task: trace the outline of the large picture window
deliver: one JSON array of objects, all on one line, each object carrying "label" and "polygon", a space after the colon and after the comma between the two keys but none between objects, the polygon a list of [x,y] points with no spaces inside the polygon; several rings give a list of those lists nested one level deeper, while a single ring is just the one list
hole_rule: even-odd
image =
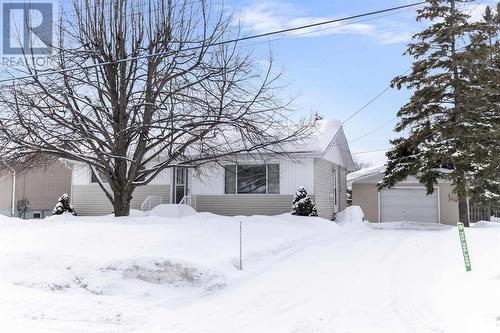
[{"label": "large picture window", "polygon": [[279,194],[279,164],[257,165],[259,164],[250,164],[248,165],[227,165],[225,168],[225,194]]}]

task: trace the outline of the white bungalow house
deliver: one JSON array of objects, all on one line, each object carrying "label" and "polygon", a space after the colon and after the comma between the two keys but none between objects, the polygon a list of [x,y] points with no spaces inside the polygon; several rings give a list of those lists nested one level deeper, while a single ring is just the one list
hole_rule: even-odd
[{"label": "white bungalow house", "polygon": [[[335,120],[324,120],[319,131],[307,147],[289,147],[287,156],[268,155],[257,158],[244,155],[236,155],[231,162],[208,164],[198,168],[187,168],[175,167],[164,170],[148,185],[139,187],[135,190],[131,204],[132,209],[148,209],[153,205],[161,203],[187,203],[200,212],[210,212],[222,215],[270,215],[283,213],[291,211],[291,201],[298,187],[304,186],[316,204],[319,216],[329,219],[347,206],[346,195],[346,174],[353,169],[352,157],[340,122]],[[74,163],[72,167],[72,179],[71,194],[72,202],[79,215],[100,215],[113,213],[113,208],[96,182],[89,167],[85,165]]]}]

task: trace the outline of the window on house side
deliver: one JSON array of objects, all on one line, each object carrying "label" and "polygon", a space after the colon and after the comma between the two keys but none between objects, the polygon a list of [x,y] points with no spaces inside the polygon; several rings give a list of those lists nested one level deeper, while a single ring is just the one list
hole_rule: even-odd
[{"label": "window on house side", "polygon": [[236,165],[227,165],[229,166],[225,166],[225,193],[228,194],[235,194],[236,192]]},{"label": "window on house side", "polygon": [[[100,177],[103,183],[108,183],[108,181],[103,172],[102,171],[98,171],[100,175]],[[91,171],[91,183],[98,183],[96,175]]]},{"label": "window on house side", "polygon": [[228,194],[275,194],[279,193],[279,164],[272,164],[268,165],[229,165],[225,167],[225,193]]},{"label": "window on house side", "polygon": [[270,164],[266,167],[268,167],[268,193],[271,194],[279,194],[280,184],[280,179],[279,164]]}]

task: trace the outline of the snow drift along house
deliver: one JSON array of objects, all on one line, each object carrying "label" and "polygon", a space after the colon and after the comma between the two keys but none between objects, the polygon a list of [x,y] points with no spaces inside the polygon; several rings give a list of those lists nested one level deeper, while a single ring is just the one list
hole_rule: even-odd
[{"label": "snow drift along house", "polygon": [[[341,123],[336,120],[323,120],[319,131],[308,145],[287,148],[290,157],[273,155],[254,157],[242,154],[233,157],[231,162],[225,162],[221,165],[214,163],[197,168],[187,168],[175,167],[164,170],[147,186],[138,187],[134,192],[131,204],[131,209],[139,209],[160,203],[187,203],[200,212],[210,212],[222,215],[268,215],[289,212],[293,196],[299,186],[304,186],[315,202],[319,216],[329,219],[347,206],[346,198],[346,175],[353,167],[353,162]],[[83,164],[73,163],[71,198],[78,215],[95,215],[112,214],[113,208],[98,185],[89,167]]]}]

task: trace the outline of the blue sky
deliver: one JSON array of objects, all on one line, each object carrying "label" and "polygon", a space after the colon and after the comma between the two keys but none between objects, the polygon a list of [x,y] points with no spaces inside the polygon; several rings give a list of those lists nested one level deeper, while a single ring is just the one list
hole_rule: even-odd
[{"label": "blue sky", "polygon": [[[425,24],[415,22],[415,8],[412,8],[324,27],[315,28],[300,32],[244,42],[249,49],[253,49],[256,61],[265,60],[271,49],[275,67],[285,72],[284,83],[289,83],[284,93],[297,97],[294,105],[298,114],[317,112],[324,116],[344,120],[362,107],[387,87],[394,77],[410,69],[412,58],[402,55],[412,34],[423,29]],[[286,0],[225,0],[226,7],[240,19],[245,34],[261,33],[408,4],[415,1],[405,0],[379,0],[375,1],[357,0],[342,1],[338,0],[318,0],[308,1]],[[388,148],[390,139],[398,135],[392,131],[397,121],[394,117],[399,109],[409,99],[410,91],[390,89],[364,110],[345,124],[345,131],[350,144],[351,151],[360,159],[377,165],[385,160],[385,152],[357,153]],[[475,18],[479,17],[488,3],[495,3],[495,0],[485,0],[468,4],[467,12],[473,9],[472,14]],[[72,13],[72,7],[69,1],[59,1],[58,5]],[[359,140],[355,140],[373,131],[373,133]]]},{"label": "blue sky", "polygon": [[[290,83],[286,91],[291,95],[298,95],[295,105],[300,112],[316,111],[325,116],[344,120],[359,109],[387,87],[393,77],[405,72],[410,68],[412,59],[402,55],[412,34],[423,29],[423,24],[415,21],[415,10],[406,9],[394,14],[299,36],[288,35],[284,38],[268,42],[253,42],[257,55],[263,57],[270,48],[273,53],[275,65],[286,72],[286,81]],[[392,0],[364,1],[359,0],[343,1],[320,0],[310,1],[254,0],[250,1],[234,1],[230,3],[241,17],[245,31],[258,33],[371,11],[407,4],[411,1]],[[397,121],[391,120],[411,94],[405,90],[400,91],[390,89],[358,115],[344,125],[348,140],[353,140],[386,123],[387,125],[363,139],[349,144],[353,153],[386,148],[390,146],[389,139],[398,135],[392,131]],[[376,164],[385,161],[384,151],[371,153],[355,154],[358,158]],[[484,4],[473,4],[473,15],[479,15],[484,8]]]}]

